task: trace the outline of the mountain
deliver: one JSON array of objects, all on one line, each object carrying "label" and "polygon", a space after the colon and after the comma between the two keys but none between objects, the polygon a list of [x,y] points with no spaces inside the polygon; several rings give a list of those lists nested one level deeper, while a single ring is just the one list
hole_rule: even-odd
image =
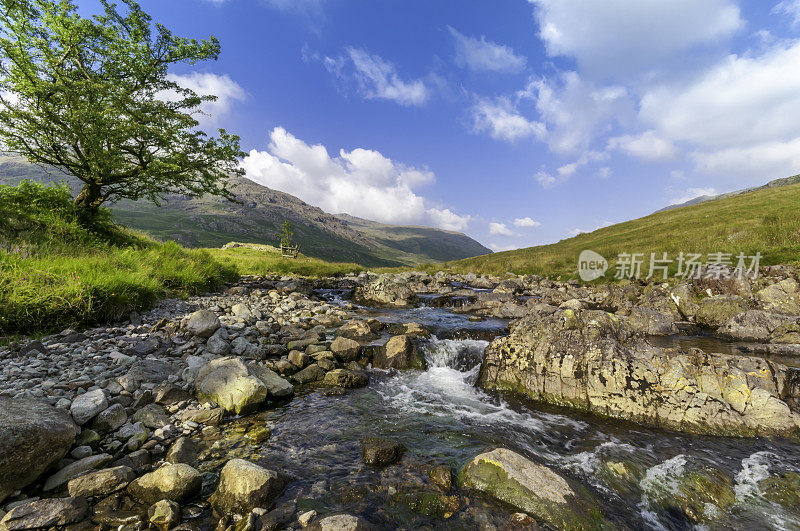
[{"label": "mountain", "polygon": [[660,211],[644,217],[606,227],[552,244],[496,253],[446,263],[442,267],[453,271],[494,274],[515,273],[573,277],[577,275],[578,256],[584,250],[592,250],[603,256],[610,263],[610,271],[605,277],[614,276],[617,257],[622,253],[642,253],[642,276],[647,274],[651,252],[659,258],[666,252],[674,269],[679,252],[701,254],[704,261],[709,253],[731,253],[733,261],[740,252],[750,256],[761,253],[761,266],[800,261],[800,175],[772,181],[762,186]]},{"label": "mountain", "polygon": [[753,191],[790,185],[800,183],[800,175],[796,175],[789,177],[776,179],[771,181],[764,185],[716,195],[703,195],[682,203],[670,205],[658,211],[659,212],[673,209],[713,200],[736,196],[742,194]]},{"label": "mountain", "polygon": [[[388,225],[344,215],[331,215],[291,195],[265,187],[245,178],[235,178],[232,187],[240,203],[209,196],[200,198],[186,195],[171,195],[159,206],[143,201],[120,201],[111,207],[116,220],[124,225],[141,230],[160,240],[176,240],[189,247],[219,247],[231,241],[277,245],[277,235],[285,219],[293,224],[294,238],[300,245],[302,254],[330,261],[354,262],[369,267],[414,266],[428,262],[454,260],[492,252],[476,241],[461,233],[425,227]],[[16,185],[23,179],[46,182],[67,182],[75,192],[79,189],[79,182],[55,171],[50,174],[20,157],[0,156],[0,184]]]}]

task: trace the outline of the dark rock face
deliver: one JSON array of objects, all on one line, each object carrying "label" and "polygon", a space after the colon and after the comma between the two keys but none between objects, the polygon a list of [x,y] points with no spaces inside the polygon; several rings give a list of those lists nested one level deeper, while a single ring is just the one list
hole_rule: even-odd
[{"label": "dark rock face", "polygon": [[57,409],[43,402],[29,399],[14,399],[0,396],[0,501],[16,490],[25,487],[35,480],[51,466],[65,456],[74,442],[79,430],[67,411]]},{"label": "dark rock face", "polygon": [[800,415],[788,405],[793,402],[790,373],[785,366],[759,358],[706,353],[695,348],[688,352],[652,347],[616,316],[600,311],[563,310],[545,318],[529,317],[518,321],[513,327],[510,335],[496,340],[487,348],[478,383],[486,388],[513,391],[534,399],[604,415],[687,432],[742,436],[797,433],[800,426]]},{"label": "dark rock face", "polygon": [[386,439],[367,437],[362,440],[362,450],[364,461],[368,465],[376,467],[384,467],[398,462],[402,457],[406,449],[402,443]]},{"label": "dark rock face", "polygon": [[49,498],[28,502],[15,507],[0,520],[0,529],[11,531],[17,531],[58,526],[63,526],[78,522],[86,518],[89,512],[89,507],[85,498],[78,497],[70,498]]}]

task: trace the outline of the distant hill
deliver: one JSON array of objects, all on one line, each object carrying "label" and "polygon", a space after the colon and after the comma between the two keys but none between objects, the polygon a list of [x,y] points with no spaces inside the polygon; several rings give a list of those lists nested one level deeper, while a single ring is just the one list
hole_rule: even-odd
[{"label": "distant hill", "polygon": [[[113,215],[121,224],[144,231],[159,240],[175,240],[189,247],[219,247],[231,241],[275,245],[282,223],[288,219],[293,224],[295,240],[299,243],[303,254],[329,261],[352,262],[371,267],[384,266],[412,266],[433,261],[455,260],[492,252],[470,237],[460,233],[425,227],[387,225],[344,215],[335,216],[286,193],[273,190],[246,179],[238,178],[234,183],[233,189],[241,204],[210,196],[200,198],[183,195],[171,195],[160,207],[148,202],[122,201],[112,206]],[[47,182],[66,181],[76,191],[80,183],[54,171],[51,175],[20,157],[0,156],[0,184],[16,185],[23,179]]]},{"label": "distant hill", "polygon": [[670,205],[658,211],[659,212],[673,209],[713,200],[736,196],[742,194],[753,191],[784,186],[800,183],[800,175],[794,175],[794,176],[783,178],[773,180],[764,185],[716,195],[703,195],[682,203]]},{"label": "distant hill", "polygon": [[512,273],[573,277],[577,276],[577,262],[580,252],[587,249],[597,252],[608,260],[611,271],[606,277],[613,277],[616,258],[621,253],[642,253],[646,260],[641,272],[646,275],[651,252],[660,258],[665,251],[674,260],[680,252],[705,254],[713,252],[753,255],[758,252],[763,256],[762,265],[797,262],[800,258],[800,175],[770,182],[763,186],[711,198],[692,204],[677,205],[641,218],[609,226],[552,244],[496,253],[447,263],[444,267],[453,271],[497,274]]}]

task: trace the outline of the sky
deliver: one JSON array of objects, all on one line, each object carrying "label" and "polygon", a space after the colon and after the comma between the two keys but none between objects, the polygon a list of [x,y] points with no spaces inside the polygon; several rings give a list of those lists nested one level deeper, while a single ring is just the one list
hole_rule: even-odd
[{"label": "sky", "polygon": [[[636,217],[697,196],[741,189],[800,172],[800,0],[204,0],[141,0],[142,8],[178,35],[197,38],[218,37],[223,49],[217,62],[177,66],[171,74],[182,85],[219,96],[200,121],[207,130],[222,127],[239,135],[247,157],[241,162],[252,180],[296,196],[331,213],[344,213],[388,223],[426,225],[464,232],[496,251],[548,243]],[[97,0],[78,0],[82,11],[96,10]]]}]

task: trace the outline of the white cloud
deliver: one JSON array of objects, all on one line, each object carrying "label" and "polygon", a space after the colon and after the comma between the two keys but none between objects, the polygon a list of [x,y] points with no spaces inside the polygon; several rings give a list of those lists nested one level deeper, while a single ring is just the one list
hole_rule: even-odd
[{"label": "white cloud", "polygon": [[543,188],[547,189],[552,187],[557,183],[557,179],[548,173],[544,171],[539,171],[533,176],[536,180]]},{"label": "white cloud", "polygon": [[728,37],[744,25],[739,9],[733,0],[602,0],[529,0],[537,9],[541,37],[549,55],[575,57],[582,70],[603,76],[642,72],[655,68],[674,55],[701,45],[715,44]]},{"label": "white cloud", "polygon": [[608,144],[608,150],[620,150],[632,156],[649,161],[662,161],[672,159],[677,155],[678,151],[674,144],[657,136],[657,135],[652,129],[638,135],[623,135],[609,139]]},{"label": "white cloud", "polygon": [[541,179],[540,182],[544,188],[548,188],[565,181],[572,177],[577,171],[592,162],[608,159],[608,153],[589,150],[582,153],[580,157],[571,163],[565,164],[557,168],[558,177],[552,177],[545,173],[544,184]]},{"label": "white cloud", "polygon": [[488,246],[493,252],[500,252],[514,250],[518,248],[518,246],[513,244],[509,245],[502,245],[494,243],[490,243]]},{"label": "white cloud", "polygon": [[800,25],[800,0],[784,0],[774,6],[772,10],[772,14],[782,14],[792,18],[791,23],[794,27]]},{"label": "white cloud", "polygon": [[536,221],[529,217],[522,218],[516,218],[513,222],[516,227],[523,228],[534,228],[538,227],[542,224]]},{"label": "white cloud", "polygon": [[[214,101],[204,102],[201,106],[201,110],[204,114],[196,117],[202,125],[208,125],[216,122],[228,112],[235,101],[243,101],[246,97],[245,90],[227,75],[218,75],[211,73],[192,72],[184,75],[168,74],[167,78],[181,86],[192,90],[200,96],[213,95],[218,98]],[[175,99],[176,95],[161,95],[166,99]]]},{"label": "white cloud", "polygon": [[482,35],[480,39],[464,35],[448,25],[448,30],[454,39],[456,48],[456,63],[460,66],[469,68],[474,71],[489,72],[515,73],[523,70],[526,64],[526,58],[515,54],[511,47],[488,41]]},{"label": "white cloud", "polygon": [[601,179],[605,179],[609,178],[612,174],[613,173],[610,167],[603,167],[598,170],[598,177]]},{"label": "white cloud", "polygon": [[[367,99],[380,99],[393,101],[404,106],[421,106],[427,102],[431,94],[430,90],[421,79],[405,81],[400,78],[394,65],[386,61],[377,55],[371,54],[362,49],[347,46],[345,55],[337,57],[324,57],[322,61],[328,71],[345,81],[355,79],[360,94]],[[304,50],[304,54],[308,57],[316,57]]]},{"label": "white cloud", "polygon": [[746,146],[729,148],[712,151],[698,151],[691,154],[697,170],[714,175],[729,176],[750,179],[756,182],[797,174],[800,167],[800,137],[786,141],[774,141]]},{"label": "white cloud", "polygon": [[471,218],[467,216],[460,216],[448,209],[440,209],[415,192],[413,188],[434,181],[434,175],[428,170],[411,167],[395,162],[376,151],[358,148],[348,152],[341,149],[338,156],[331,156],[323,145],[310,145],[295,137],[279,126],[271,132],[268,149],[264,151],[252,150],[242,163],[248,178],[265,186],[291,194],[328,212],[348,214],[385,223],[404,224],[430,224],[450,230],[464,230]]},{"label": "white cloud", "polygon": [[513,236],[514,234],[505,224],[501,223],[493,222],[489,222],[489,231],[491,235]]},{"label": "white cloud", "polygon": [[696,198],[704,196],[712,196],[716,194],[716,190],[710,187],[708,188],[690,188],[682,192],[681,194],[670,201],[670,204],[681,204]]},{"label": "white cloud", "polygon": [[509,99],[503,97],[494,100],[488,99],[479,99],[471,108],[474,132],[486,132],[494,139],[507,141],[512,143],[520,139],[529,137],[544,138],[546,131],[544,124],[529,120],[520,114]]}]

